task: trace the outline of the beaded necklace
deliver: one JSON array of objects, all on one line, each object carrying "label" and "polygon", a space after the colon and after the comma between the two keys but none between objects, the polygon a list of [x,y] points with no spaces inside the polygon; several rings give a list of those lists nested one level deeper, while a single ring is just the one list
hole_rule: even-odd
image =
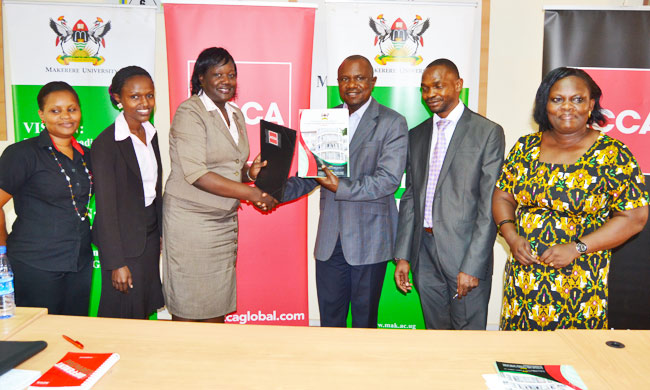
[{"label": "beaded necklace", "polygon": [[54,148],[50,146],[49,149],[50,153],[60,168],[60,172],[64,175],[68,183],[68,187],[70,192],[72,202],[75,212],[82,222],[88,217],[89,206],[90,204],[93,185],[92,175],[88,168],[86,163],[82,156],[80,156],[84,169],[88,177],[90,185],[89,189],[88,202],[86,206],[86,210],[84,215],[82,216],[79,212],[75,198],[72,188],[71,180],[54,152]]}]

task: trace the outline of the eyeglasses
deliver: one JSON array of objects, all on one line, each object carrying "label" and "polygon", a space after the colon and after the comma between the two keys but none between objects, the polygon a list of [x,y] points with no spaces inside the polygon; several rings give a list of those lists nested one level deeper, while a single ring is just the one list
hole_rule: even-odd
[{"label": "eyeglasses", "polygon": [[349,83],[353,80],[357,83],[366,83],[368,82],[370,78],[369,77],[357,75],[351,78],[346,76],[337,79],[340,85],[341,84],[345,84]]}]

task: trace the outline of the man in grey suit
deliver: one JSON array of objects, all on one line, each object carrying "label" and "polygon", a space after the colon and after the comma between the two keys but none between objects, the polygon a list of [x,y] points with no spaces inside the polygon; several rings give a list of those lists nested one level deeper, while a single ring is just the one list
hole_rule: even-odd
[{"label": "man in grey suit", "polygon": [[413,269],[413,280],[419,292],[426,326],[430,329],[485,329],[493,263],[493,249],[496,233],[491,211],[492,194],[503,162],[505,142],[502,127],[471,111],[458,100],[464,83],[454,63],[446,59],[438,59],[429,64],[423,73],[421,87],[423,99],[434,115],[410,131],[405,194],[401,198],[395,255],[396,259],[395,282],[404,293],[410,290],[409,269]]},{"label": "man in grey suit", "polygon": [[338,70],[339,93],[350,113],[350,178],[338,178],[328,171],[326,178],[310,179],[290,178],[284,193],[283,203],[308,193],[320,183],[320,217],[315,248],[317,292],[322,326],[346,327],[348,309],[351,305],[353,327],[376,328],[379,300],[383,283],[387,261],[392,259],[398,216],[394,194],[399,186],[406,164],[408,130],[405,118],[396,112],[378,103],[370,96],[376,81],[371,64],[365,57],[356,55],[345,58]]}]

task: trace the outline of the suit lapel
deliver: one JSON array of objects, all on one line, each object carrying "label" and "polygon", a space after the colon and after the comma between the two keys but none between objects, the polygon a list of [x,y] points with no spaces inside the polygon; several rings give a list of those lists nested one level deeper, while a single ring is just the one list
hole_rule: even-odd
[{"label": "suit lapel", "polygon": [[238,148],[238,147],[233,138],[226,124],[222,118],[219,112],[217,112],[219,109],[208,112],[212,119],[213,123],[219,132],[220,131],[223,135],[231,144],[234,148]]},{"label": "suit lapel", "polygon": [[162,166],[159,148],[158,141],[157,132],[152,139],[152,145],[157,163],[158,168],[157,169],[157,174],[158,179],[156,185],[156,191],[160,191],[161,187],[162,177]]},{"label": "suit lapel", "polygon": [[350,156],[356,155],[356,152],[359,147],[370,138],[376,125],[376,119],[379,114],[378,103],[371,97],[371,101],[360,121],[350,143],[349,152]]},{"label": "suit lapel", "polygon": [[412,162],[413,166],[413,179],[414,183],[425,183],[421,188],[419,196],[423,208],[426,192],[430,161],[430,153],[433,129],[433,119],[432,117],[421,125],[425,127],[424,128],[420,135],[419,139],[414,139]]},{"label": "suit lapel", "polygon": [[127,165],[137,176],[142,181],[141,175],[137,159],[132,141],[130,137],[128,137],[121,141],[115,141]]},{"label": "suit lapel", "polygon": [[233,141],[233,144],[237,149],[246,153],[249,150],[247,134],[245,132],[247,132],[244,119],[240,117],[239,113],[235,110],[233,113],[233,118],[237,127],[239,136],[239,140],[237,144],[235,144],[229,131],[228,130],[229,139]]},{"label": "suit lapel", "polygon": [[460,119],[457,124],[447,150],[445,156],[436,187],[436,192],[443,181],[446,175],[458,149],[469,129],[469,124],[470,114],[468,109],[466,106]]}]

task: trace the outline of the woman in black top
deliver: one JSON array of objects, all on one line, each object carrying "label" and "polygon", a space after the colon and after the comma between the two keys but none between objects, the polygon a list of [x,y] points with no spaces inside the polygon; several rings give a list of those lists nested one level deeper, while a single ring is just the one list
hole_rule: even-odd
[{"label": "woman in black top", "polygon": [[147,71],[137,66],[128,66],[118,71],[113,78],[109,92],[111,100],[121,111],[114,123],[104,130],[93,143],[91,152],[96,184],[96,215],[93,228],[94,243],[98,246],[102,272],[102,289],[98,315],[104,317],[144,319],[164,305],[159,267],[162,212],[162,170],[156,130],[149,121],[155,107],[155,94],[153,81]]},{"label": "woman in black top", "polygon": [[[78,96],[72,87],[64,82],[51,82],[42,87],[37,97],[40,117],[45,126],[39,136],[8,146],[0,158],[0,245],[7,245],[8,254],[14,273],[16,306],[46,307],[50,314],[87,315],[88,310],[92,268],[92,256],[88,204],[92,192],[93,182],[90,166],[89,149],[79,144],[73,136],[82,120]],[[7,234],[4,212],[1,208],[13,197],[17,218],[13,225],[11,234]]]}]

